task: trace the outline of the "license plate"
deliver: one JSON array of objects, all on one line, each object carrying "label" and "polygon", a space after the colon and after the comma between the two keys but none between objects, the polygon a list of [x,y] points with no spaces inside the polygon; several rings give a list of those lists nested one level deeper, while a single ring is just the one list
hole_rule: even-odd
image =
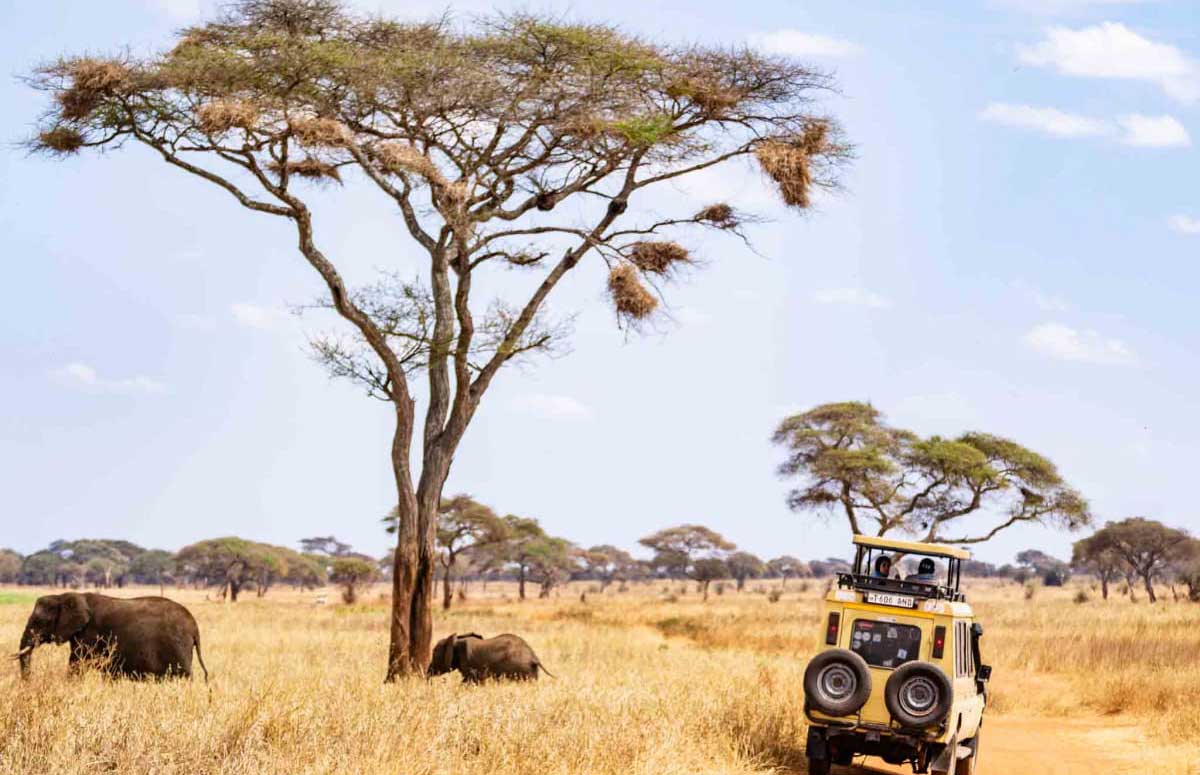
[{"label": "license plate", "polygon": [[870,603],[897,607],[910,608],[914,608],[916,603],[915,598],[908,596],[887,593],[867,592],[866,602]]}]

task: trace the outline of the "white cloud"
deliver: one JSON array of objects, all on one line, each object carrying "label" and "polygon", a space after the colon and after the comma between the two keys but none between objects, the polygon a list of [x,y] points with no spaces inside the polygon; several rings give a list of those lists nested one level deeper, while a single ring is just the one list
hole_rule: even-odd
[{"label": "white cloud", "polygon": [[81,388],[101,392],[124,393],[140,393],[149,394],[165,392],[166,387],[161,381],[139,375],[130,378],[113,380],[101,377],[93,366],[80,362],[73,362],[56,371],[55,376],[66,384]]},{"label": "white cloud", "polygon": [[1174,147],[1187,147],[1191,145],[1190,136],[1185,127],[1176,119],[1170,116],[1148,116],[1137,114],[1120,116],[1117,120],[1123,131],[1121,142],[1130,146],[1163,148]]},{"label": "white cloud", "polygon": [[1026,333],[1023,341],[1035,351],[1063,360],[1106,365],[1128,365],[1136,362],[1136,356],[1122,340],[1105,337],[1093,330],[1079,330],[1057,322],[1048,322],[1036,326]]},{"label": "white cloud", "polygon": [[513,406],[516,410],[554,420],[590,420],[593,416],[592,410],[588,407],[570,396],[539,394],[535,393],[521,396],[513,402]]},{"label": "white cloud", "polygon": [[288,313],[284,310],[272,307],[265,307],[249,303],[234,303],[230,309],[235,320],[241,325],[262,330],[269,330],[274,328],[288,317]]},{"label": "white cloud", "polygon": [[822,35],[806,33],[793,29],[781,29],[771,33],[752,35],[750,39],[753,45],[766,53],[799,57],[847,57],[858,53],[862,50],[858,45],[846,40]]},{"label": "white cloud", "polygon": [[991,103],[979,115],[984,120],[1041,132],[1058,137],[1079,137],[1108,135],[1112,130],[1108,123],[1102,120],[1068,113],[1053,108],[999,103]]},{"label": "white cloud", "polygon": [[1178,214],[1168,217],[1168,226],[1175,231],[1184,234],[1200,234],[1200,217],[1194,217],[1182,214]]},{"label": "white cloud", "polygon": [[1107,22],[1075,30],[1056,26],[1047,30],[1043,40],[1033,45],[1018,47],[1018,58],[1022,63],[1054,69],[1062,74],[1072,76],[1146,81],[1159,86],[1168,96],[1185,103],[1194,102],[1200,95],[1200,66],[1175,46],[1148,40],[1120,23]]},{"label": "white cloud", "polygon": [[978,114],[983,120],[1034,131],[1060,138],[1111,137],[1126,145],[1150,148],[1188,147],[1191,143],[1190,135],[1181,122],[1169,115],[1149,116],[1138,114],[1123,115],[1112,121],[1068,113],[1054,108],[1002,103],[991,103]]},{"label": "white cloud", "polygon": [[836,288],[820,290],[813,294],[813,300],[820,304],[860,306],[875,309],[883,309],[891,306],[890,300],[874,292],[858,288]]}]

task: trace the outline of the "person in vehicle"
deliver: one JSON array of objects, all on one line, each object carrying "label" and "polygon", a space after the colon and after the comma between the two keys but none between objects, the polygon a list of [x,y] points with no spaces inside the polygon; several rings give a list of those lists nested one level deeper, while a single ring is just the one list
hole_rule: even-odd
[{"label": "person in vehicle", "polygon": [[874,567],[873,577],[886,579],[890,577],[892,566],[892,560],[890,556],[886,555],[881,555],[875,560]]},{"label": "person in vehicle", "polygon": [[933,559],[927,557],[921,559],[918,565],[918,573],[907,576],[905,580],[909,581],[929,583],[936,583],[937,579],[936,565]]}]

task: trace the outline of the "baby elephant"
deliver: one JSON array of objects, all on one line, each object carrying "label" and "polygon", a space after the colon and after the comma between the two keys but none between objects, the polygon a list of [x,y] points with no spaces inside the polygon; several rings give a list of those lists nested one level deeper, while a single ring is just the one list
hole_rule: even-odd
[{"label": "baby elephant", "polygon": [[207,671],[201,655],[198,627],[190,612],[180,604],[161,597],[146,597],[123,599],[88,593],[66,593],[41,597],[36,602],[20,641],[19,659],[23,678],[28,676],[31,653],[40,643],[68,643],[70,647],[69,663],[73,671],[84,660],[91,658],[108,659],[103,668],[111,674],[137,678],[149,677],[191,676],[193,648],[207,680]]},{"label": "baby elephant", "polygon": [[505,634],[486,639],[475,633],[461,635],[453,634],[437,643],[434,648],[427,675],[434,676],[457,670],[461,673],[465,682],[478,682],[490,678],[503,678],[523,680],[538,680],[538,669],[554,677],[542,664],[529,645],[520,636]]}]

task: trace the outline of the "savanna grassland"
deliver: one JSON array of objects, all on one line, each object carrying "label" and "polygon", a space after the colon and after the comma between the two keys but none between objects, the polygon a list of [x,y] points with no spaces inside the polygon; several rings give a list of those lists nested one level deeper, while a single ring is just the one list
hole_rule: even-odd
[{"label": "savanna grassland", "polygon": [[[67,677],[65,647],[43,647],[35,654],[32,680],[22,684],[14,662],[0,671],[0,773],[513,773],[646,774],[804,772],[803,668],[816,643],[818,583],[793,583],[777,603],[762,593],[779,582],[751,583],[743,594],[728,591],[703,603],[694,591],[646,585],[579,598],[589,584],[573,584],[554,599],[517,601],[510,585],[492,584],[437,620],[437,637],[453,632],[516,633],[526,637],[555,677],[528,684],[462,685],[456,676],[383,685],[387,609],[377,590],[356,605],[314,605],[316,595],[274,590],[264,599],[245,598],[234,605],[206,600],[203,591],[167,590],[190,607],[200,624],[211,682],[115,683],[95,673]],[[979,584],[971,595],[986,626],[985,659],[995,666],[991,712],[1000,721],[1033,719],[1040,728],[1115,719],[1134,726],[1158,772],[1193,773],[1200,764],[1200,716],[1195,705],[1200,682],[1200,605],[1183,603],[1131,604],[1126,598],[1073,602],[1079,588],[1039,589],[1030,600],[1018,585]],[[36,592],[25,588],[0,589],[0,643],[14,648]],[[983,773],[1017,771],[984,754]],[[1040,771],[1056,772],[1049,751]]]}]

